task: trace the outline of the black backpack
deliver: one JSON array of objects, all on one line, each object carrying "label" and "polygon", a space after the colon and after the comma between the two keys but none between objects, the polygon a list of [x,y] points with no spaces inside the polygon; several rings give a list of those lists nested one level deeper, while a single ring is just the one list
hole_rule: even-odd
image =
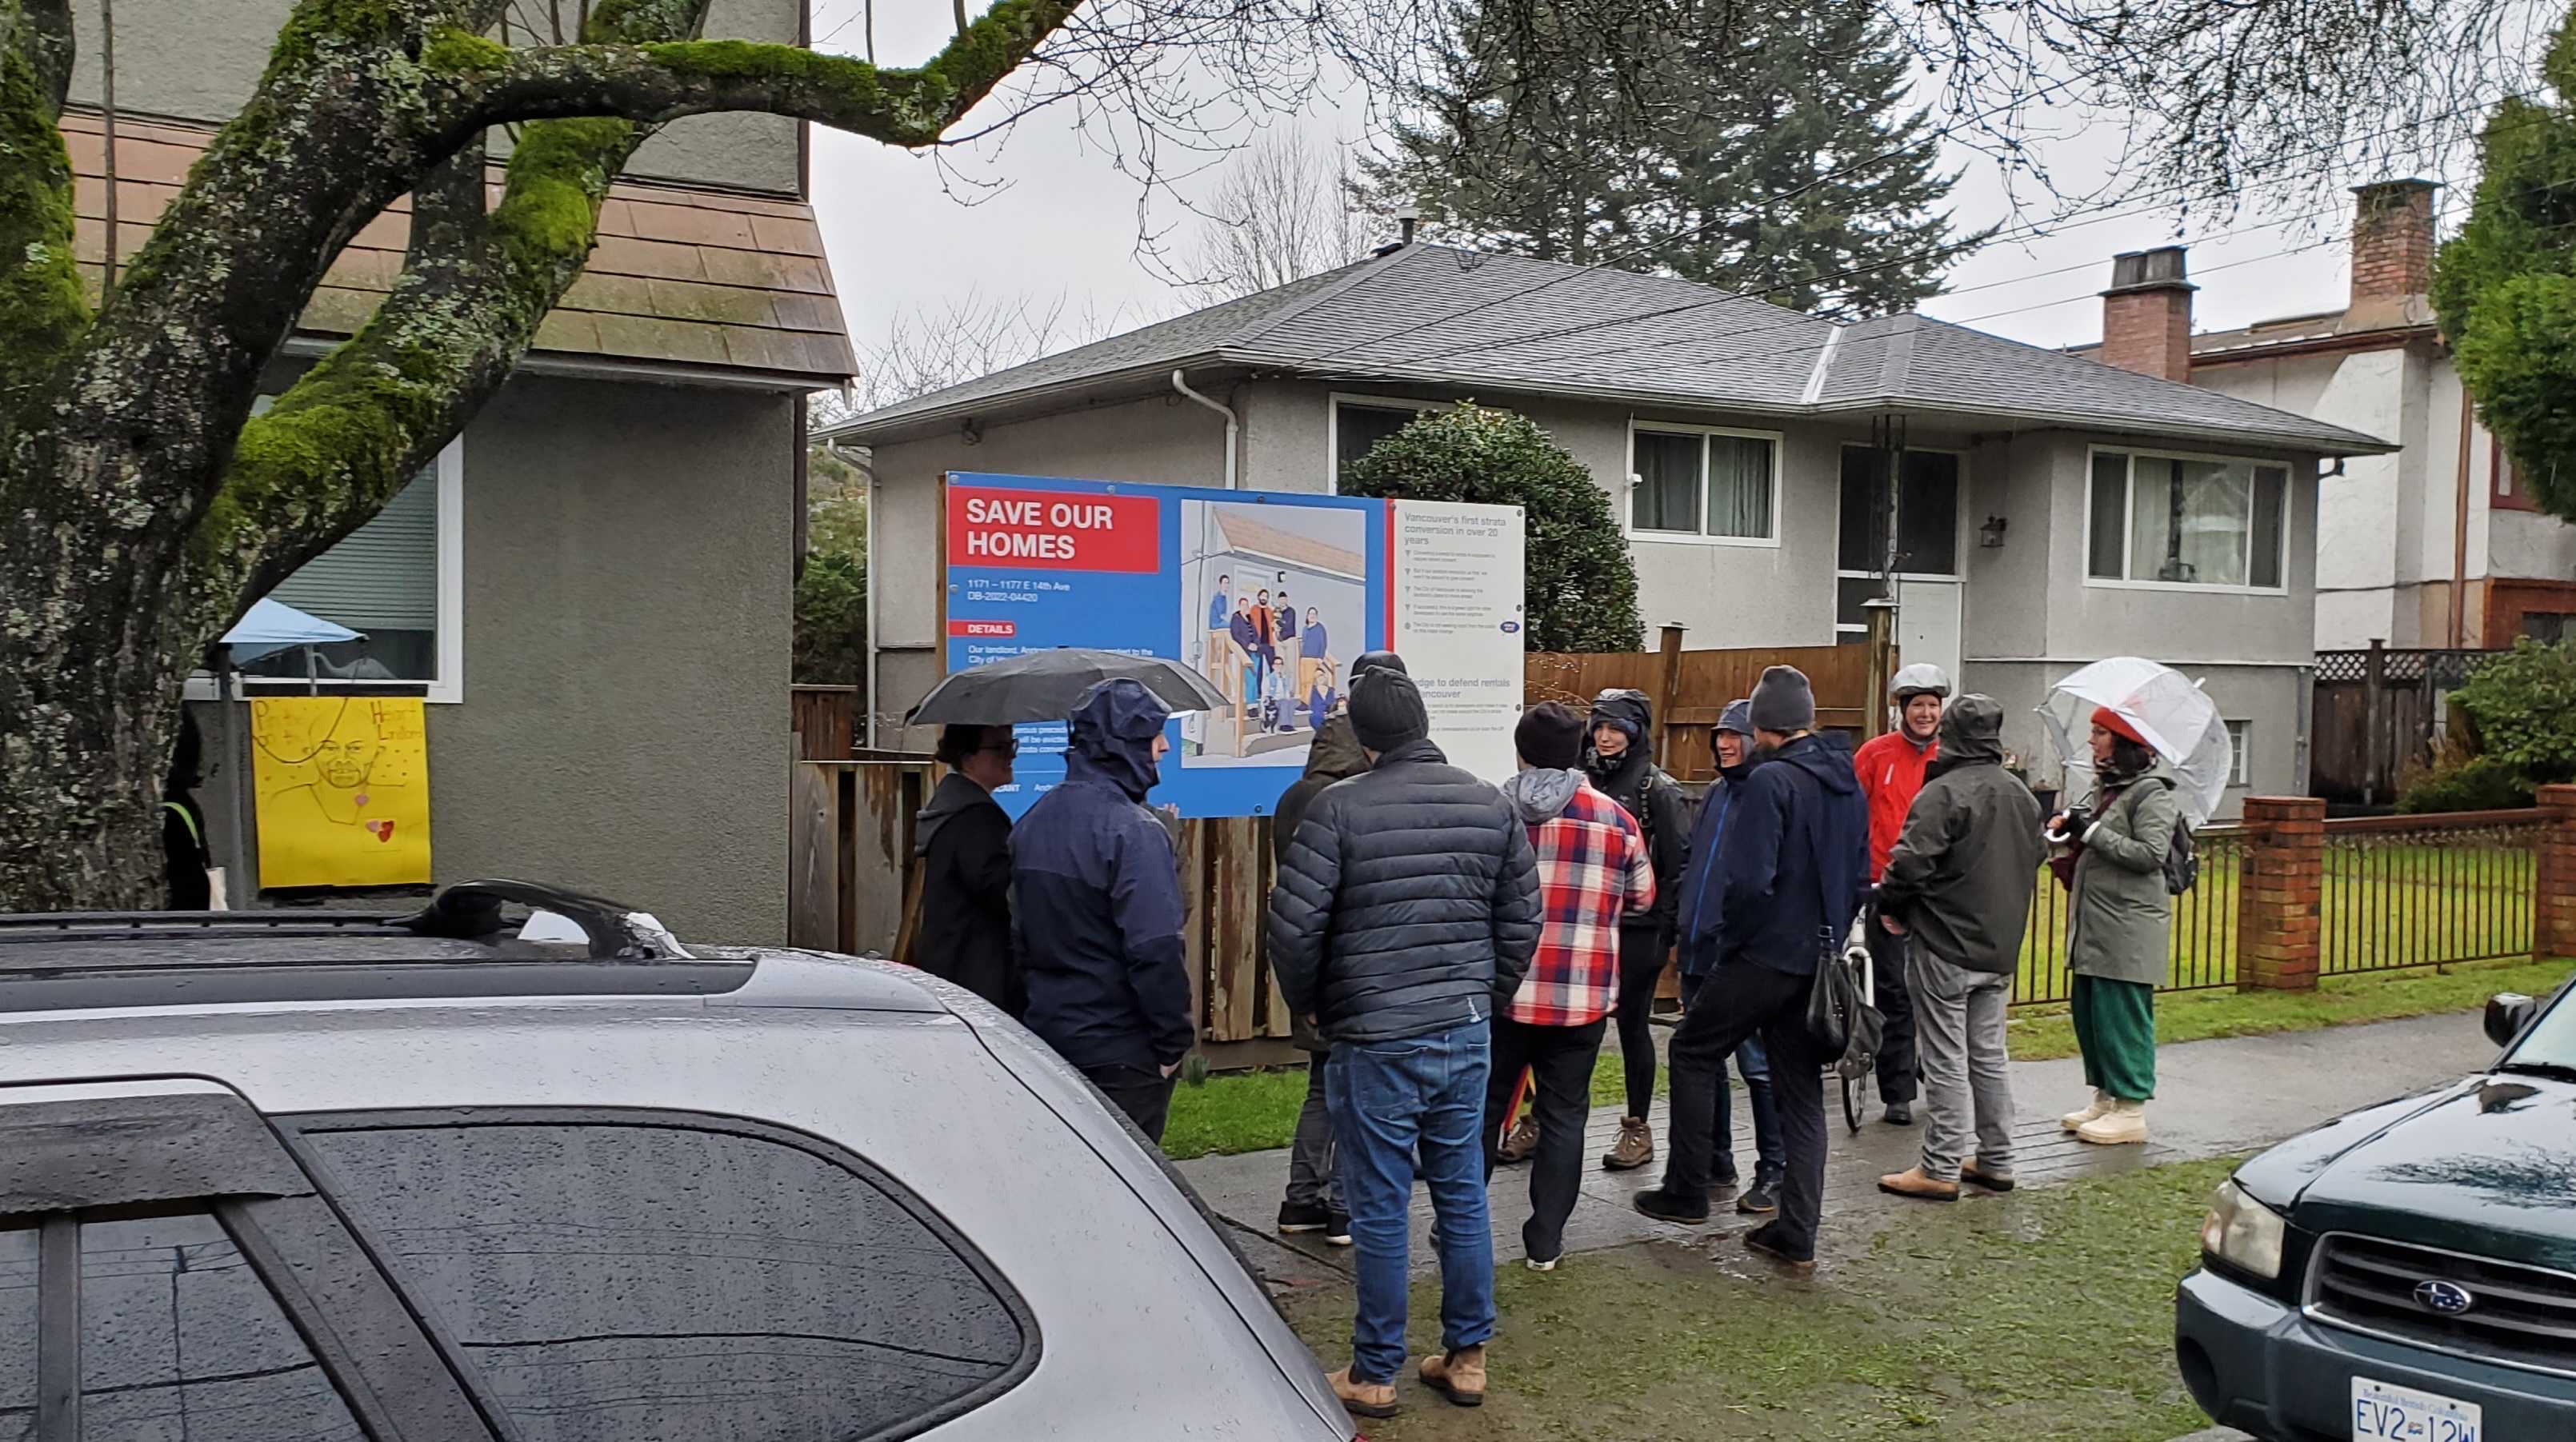
[{"label": "black backpack", "polygon": [[[2170,895],[2179,896],[2189,892],[2196,883],[2198,872],[2196,845],[2191,826],[2179,811],[2162,867],[2166,890]],[[2168,788],[2178,791],[2178,784],[2169,778],[2150,778],[2162,781]],[[2134,822],[2136,804],[2132,801],[2132,818]]]}]

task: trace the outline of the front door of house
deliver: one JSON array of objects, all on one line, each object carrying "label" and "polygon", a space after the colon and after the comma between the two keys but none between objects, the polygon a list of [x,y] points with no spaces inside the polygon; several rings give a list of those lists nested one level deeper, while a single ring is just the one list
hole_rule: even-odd
[{"label": "front door of house", "polygon": [[1903,663],[1928,662],[1943,667],[1956,685],[1961,665],[1960,515],[1964,456],[1954,451],[1909,448],[1904,452],[1896,488],[1886,484],[1882,452],[1857,443],[1842,448],[1837,583],[1837,640],[1848,643],[1867,642],[1867,601],[1888,594],[1898,603],[1895,635]]}]

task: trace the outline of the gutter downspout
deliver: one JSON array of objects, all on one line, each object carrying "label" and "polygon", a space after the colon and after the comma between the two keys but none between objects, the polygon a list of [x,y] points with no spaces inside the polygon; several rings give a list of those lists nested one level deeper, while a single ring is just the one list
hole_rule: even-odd
[{"label": "gutter downspout", "polygon": [[1224,416],[1226,423],[1224,477],[1224,489],[1239,489],[1238,460],[1239,420],[1229,407],[1194,389],[1187,383],[1184,370],[1175,369],[1171,376],[1172,386],[1178,394]]},{"label": "gutter downspout", "polygon": [[2456,650],[2465,646],[2465,589],[2470,509],[2471,437],[2473,414],[2471,396],[2462,378],[2454,526],[2453,567],[2449,590],[2448,646]]}]

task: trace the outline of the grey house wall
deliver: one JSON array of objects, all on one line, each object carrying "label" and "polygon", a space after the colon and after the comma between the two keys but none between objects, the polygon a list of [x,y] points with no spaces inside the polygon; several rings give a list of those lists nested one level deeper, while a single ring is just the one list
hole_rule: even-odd
[{"label": "grey house wall", "polygon": [[[130,0],[116,12],[117,101],[121,111],[213,122],[228,120],[239,110],[265,66],[294,0]],[[675,121],[641,147],[627,175],[792,194],[799,190],[797,122],[767,116],[709,115]],[[803,22],[803,0],[712,0],[705,31],[709,38],[797,42]],[[71,94],[74,103],[95,106],[101,94],[99,6],[72,6],[78,53]],[[570,0],[539,0],[513,8],[514,17],[543,24],[558,9],[568,30],[578,7]],[[507,154],[507,136],[492,133],[493,154]]]},{"label": "grey house wall", "polygon": [[[497,875],[572,885],[645,908],[690,937],[762,944],[785,940],[788,740],[782,707],[788,676],[795,396],[518,376],[483,410],[464,435],[464,700],[427,706],[434,870],[439,883]],[[216,773],[202,793],[219,851],[228,833],[230,778]],[[222,761],[221,718],[199,704],[210,756]],[[245,817],[242,830],[255,858],[256,830]]]}]

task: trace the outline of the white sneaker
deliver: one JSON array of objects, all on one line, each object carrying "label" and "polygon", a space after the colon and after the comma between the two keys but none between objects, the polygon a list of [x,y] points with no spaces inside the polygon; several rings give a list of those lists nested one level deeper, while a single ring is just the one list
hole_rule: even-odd
[{"label": "white sneaker", "polygon": [[2096,1089],[2092,1102],[2086,1108],[2061,1116],[2061,1126],[2068,1131],[2078,1131],[2087,1124],[2106,1114],[2114,1106],[2114,1100],[2107,1091]]},{"label": "white sneaker", "polygon": [[1541,1259],[1532,1257],[1524,1259],[1527,1269],[1534,1272],[1551,1272],[1557,1268],[1562,1258]]},{"label": "white sneaker", "polygon": [[2113,1100],[2110,1110],[2077,1128],[2076,1135],[2080,1141],[2100,1145],[2143,1144],[2149,1138],[2144,1118],[2144,1102]]}]

